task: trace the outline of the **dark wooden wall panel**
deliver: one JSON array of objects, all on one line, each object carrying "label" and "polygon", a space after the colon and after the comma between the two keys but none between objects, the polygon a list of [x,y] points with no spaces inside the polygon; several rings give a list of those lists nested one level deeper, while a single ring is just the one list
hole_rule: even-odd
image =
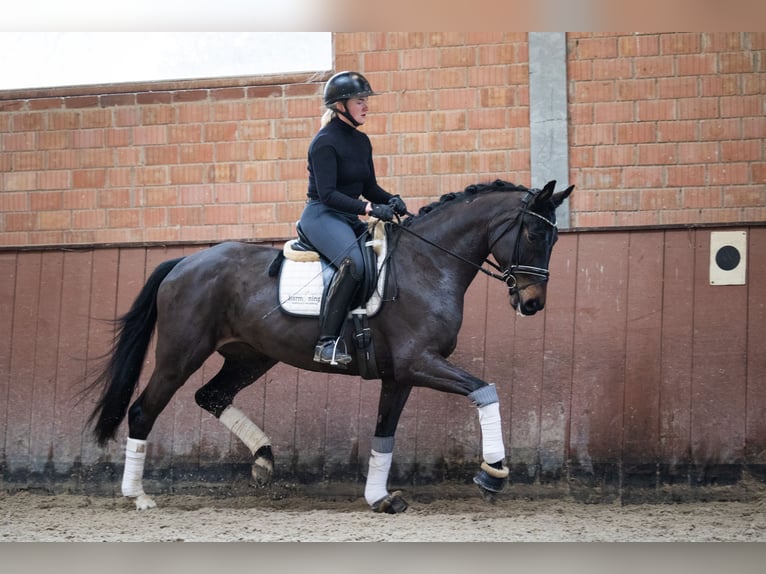
[{"label": "dark wooden wall panel", "polygon": [[11,379],[14,374],[12,367],[12,351],[13,329],[15,310],[15,300],[17,257],[16,253],[0,253],[0,431],[4,437],[0,442],[2,453],[0,457],[0,468],[5,466],[5,462],[9,433],[7,424],[8,418]]},{"label": "dark wooden wall panel", "polygon": [[[36,317],[36,333],[34,363],[34,374],[32,382],[32,406],[30,421],[30,450],[33,455],[30,461],[30,470],[35,473],[43,473],[47,464],[53,464],[53,434],[56,395],[55,390],[61,310],[61,293],[63,274],[63,252],[50,251],[42,253],[39,290],[40,295]],[[38,455],[45,452],[50,453],[50,458],[44,458]]]},{"label": "dark wooden wall panel", "polygon": [[[692,374],[692,460],[697,464],[703,466],[742,462],[744,457],[746,376],[746,338],[747,316],[746,301],[747,287],[739,285],[711,286],[709,282],[709,258],[710,230],[696,230],[693,363]],[[709,479],[704,476],[697,476],[698,480]]]},{"label": "dark wooden wall panel", "polygon": [[663,306],[660,365],[661,371],[659,394],[660,416],[660,432],[658,448],[658,456],[670,480],[674,477],[684,480],[686,466],[690,463],[691,443],[691,395],[694,295],[695,231],[670,231],[665,234],[663,284]]},{"label": "dark wooden wall panel", "polygon": [[90,437],[84,436],[85,422],[88,415],[87,404],[81,394],[86,388],[88,345],[87,331],[88,333],[92,265],[93,253],[85,251],[64,252],[63,273],[61,292],[61,317],[59,335],[58,362],[58,371],[54,385],[56,400],[55,405],[53,442],[50,446],[56,455],[53,461],[56,473],[61,474],[69,472],[74,464],[81,462],[83,440]]},{"label": "dark wooden wall panel", "polygon": [[[480,274],[466,294],[464,322],[452,360],[468,371],[497,385],[507,448],[514,482],[547,481],[570,478],[602,484],[618,475],[623,484],[660,485],[655,482],[718,481],[731,479],[741,463],[766,464],[766,327],[766,227],[750,227],[748,280],[745,286],[710,286],[708,281],[709,229],[563,234],[553,254],[547,307],[535,317],[518,318],[510,307],[505,286]],[[86,490],[105,480],[118,490],[128,421],[121,425],[116,440],[102,450],[82,428],[98,397],[93,391],[77,402],[112,341],[112,318],[125,313],[157,263],[201,248],[133,248],[0,253],[0,423],[3,477],[20,485],[58,480]],[[294,480],[352,479],[365,477],[380,382],[305,372],[279,364],[260,382],[244,390],[235,403],[271,436],[279,477]],[[197,407],[193,393],[216,373],[223,360],[212,356],[176,394],[157,422],[150,441],[147,477],[155,488],[197,477],[226,481],[241,477],[252,456],[217,420]],[[395,483],[422,483],[458,477],[481,456],[481,433],[475,408],[464,398],[416,388],[400,419],[392,476]],[[153,344],[138,386],[145,388],[154,364]]]},{"label": "dark wooden wall panel", "polygon": [[[87,367],[90,381],[96,374],[104,363],[103,358],[110,349],[113,337],[113,325],[111,321],[119,314],[125,312],[124,308],[118,309],[116,305],[119,276],[119,250],[115,249],[94,250],[92,263],[91,294],[88,334],[88,358]],[[98,462],[106,464],[120,462],[123,457],[126,432],[116,434],[117,439],[103,449],[94,443],[90,435],[86,436],[83,442],[83,464],[91,464]],[[99,397],[100,390],[90,394],[87,406],[89,415]]]},{"label": "dark wooden wall panel", "polygon": [[[34,385],[37,332],[37,317],[40,298],[40,281],[42,262],[42,253],[33,253],[19,258],[17,268],[11,359],[11,376],[9,381],[7,425],[5,447],[5,461],[11,473],[19,473],[24,477],[31,469],[33,455],[30,450],[30,425],[33,411],[36,407],[34,400]],[[34,456],[41,456],[39,452]]]},{"label": "dark wooden wall panel", "polygon": [[575,317],[572,405],[571,416],[570,455],[574,463],[590,474],[595,470],[594,464],[618,462],[621,451],[624,415],[625,324],[627,297],[629,235],[617,233],[582,235],[579,240],[577,294],[574,311]]},{"label": "dark wooden wall panel", "polygon": [[661,334],[663,306],[662,279],[664,232],[636,233],[630,235],[626,334],[625,397],[623,463],[634,465],[636,474],[641,467],[647,472],[649,477],[656,476],[653,465],[657,463],[659,440],[659,410],[661,367]]},{"label": "dark wooden wall panel", "polygon": [[555,271],[549,282],[546,307],[543,312],[545,323],[545,338],[543,350],[543,370],[541,396],[540,447],[540,471],[542,480],[558,480],[569,456],[570,413],[572,394],[574,314],[578,263],[578,234],[561,235],[554,249],[551,260],[551,269]]},{"label": "dark wooden wall panel", "polygon": [[766,464],[766,228],[752,228],[749,235],[747,284],[748,290],[747,370],[746,455],[748,461],[754,464]]}]

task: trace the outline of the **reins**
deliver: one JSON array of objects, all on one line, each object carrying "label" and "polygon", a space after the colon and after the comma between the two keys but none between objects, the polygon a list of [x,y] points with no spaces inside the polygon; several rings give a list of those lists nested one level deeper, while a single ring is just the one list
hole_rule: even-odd
[{"label": "reins", "polygon": [[[548,269],[511,263],[507,269],[503,269],[487,257],[480,265],[426,238],[403,225],[399,225],[398,227],[416,237],[422,241],[471,266],[480,272],[490,277],[503,281],[511,290],[518,289],[515,274],[519,273],[536,276],[538,280],[532,283],[547,282],[550,273]],[[519,223],[523,220],[523,216],[527,214],[534,216],[556,229],[556,223],[537,213],[526,208],[530,199],[536,195],[537,190],[526,190],[527,192],[522,199],[522,204],[515,217],[509,220],[495,239],[490,242],[489,248],[490,252],[495,244]],[[518,261],[520,253],[520,234],[518,235],[514,249],[514,259]],[[484,263],[495,269],[499,274],[485,268]]]}]

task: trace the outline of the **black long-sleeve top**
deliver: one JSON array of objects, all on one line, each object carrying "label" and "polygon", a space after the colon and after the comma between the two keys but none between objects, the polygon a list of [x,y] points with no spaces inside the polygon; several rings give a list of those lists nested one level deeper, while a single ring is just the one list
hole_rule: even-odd
[{"label": "black long-sleeve top", "polygon": [[372,156],[372,145],[367,135],[335,117],[316,134],[308,149],[308,162],[309,178],[307,195],[311,199],[318,199],[330,207],[350,214],[365,215],[366,202],[359,199],[361,195],[373,203],[387,203],[392,196],[377,184]]}]

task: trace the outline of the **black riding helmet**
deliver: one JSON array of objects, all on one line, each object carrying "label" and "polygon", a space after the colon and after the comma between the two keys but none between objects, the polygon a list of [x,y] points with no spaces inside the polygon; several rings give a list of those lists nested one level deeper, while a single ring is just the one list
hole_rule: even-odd
[{"label": "black riding helmet", "polygon": [[[350,71],[344,71],[336,74],[331,77],[325,85],[324,94],[324,102],[326,107],[332,107],[332,105],[340,101],[344,102],[351,98],[359,98],[377,95],[373,90],[368,80],[362,75],[356,72]],[[335,111],[350,120],[356,126],[360,125],[346,112],[336,109]]]}]

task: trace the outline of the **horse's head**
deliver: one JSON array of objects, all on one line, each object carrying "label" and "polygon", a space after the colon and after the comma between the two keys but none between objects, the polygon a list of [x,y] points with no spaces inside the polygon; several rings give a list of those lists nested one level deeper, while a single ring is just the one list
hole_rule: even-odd
[{"label": "horse's head", "polygon": [[572,192],[574,185],[562,191],[554,194],[555,181],[549,181],[542,190],[534,189],[528,190],[522,198],[516,214],[511,219],[500,222],[490,235],[490,248],[494,257],[505,268],[504,277],[509,288],[511,306],[521,315],[532,315],[544,308],[549,272],[548,268],[552,249],[558,237],[555,211]]}]

